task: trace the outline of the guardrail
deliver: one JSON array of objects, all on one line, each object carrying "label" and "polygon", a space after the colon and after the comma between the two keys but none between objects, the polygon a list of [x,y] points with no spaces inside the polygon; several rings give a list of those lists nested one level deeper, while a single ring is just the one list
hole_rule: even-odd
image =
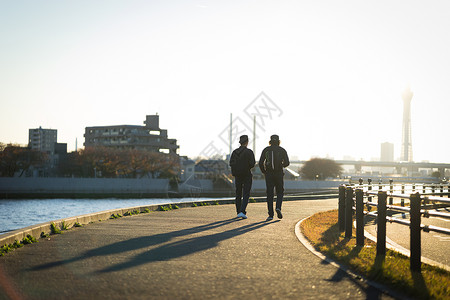
[{"label": "guardrail", "polygon": [[[392,181],[388,184],[384,184],[372,185],[369,180],[369,184],[364,184],[361,180],[359,185],[340,185],[339,190],[338,221],[340,231],[345,233],[346,238],[352,238],[353,217],[355,214],[356,224],[356,243],[359,247],[364,245],[364,215],[373,216],[377,218],[377,256],[386,256],[386,225],[387,221],[400,224],[405,225],[410,227],[410,270],[421,272],[421,232],[438,232],[443,234],[450,235],[450,229],[429,225],[421,224],[421,217],[431,217],[450,218],[450,214],[436,211],[428,211],[440,207],[446,207],[450,206],[450,192],[448,184],[426,184],[394,185]],[[387,216],[387,209],[394,211],[407,212],[410,214],[410,221]],[[400,205],[394,205],[394,199],[400,199]],[[409,199],[409,207],[405,207],[405,199]],[[371,211],[371,207],[376,207],[377,211]],[[447,196],[447,198],[435,196]],[[367,206],[367,210],[363,209]],[[376,204],[374,201],[376,197]]]}]

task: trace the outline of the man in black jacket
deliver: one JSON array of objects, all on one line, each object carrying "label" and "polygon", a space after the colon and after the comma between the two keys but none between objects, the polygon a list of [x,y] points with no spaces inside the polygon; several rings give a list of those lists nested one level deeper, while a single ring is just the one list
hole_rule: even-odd
[{"label": "man in black jacket", "polygon": [[272,220],[274,215],[273,205],[274,193],[274,187],[277,195],[276,207],[277,217],[281,220],[282,216],[281,209],[284,192],[284,184],[283,180],[284,172],[283,168],[287,167],[290,163],[286,150],[280,146],[279,135],[272,135],[269,143],[270,145],[263,150],[259,161],[259,165],[261,172],[265,175],[267,199],[268,215],[267,221]]},{"label": "man in black jacket", "polygon": [[233,151],[230,158],[230,163],[232,174],[235,178],[236,194],[236,200],[235,202],[236,206],[237,216],[246,219],[246,209],[250,195],[250,192],[252,184],[252,175],[251,170],[255,165],[255,159],[253,151],[247,148],[248,142],[248,136],[243,134],[240,138],[239,142],[241,146]]}]

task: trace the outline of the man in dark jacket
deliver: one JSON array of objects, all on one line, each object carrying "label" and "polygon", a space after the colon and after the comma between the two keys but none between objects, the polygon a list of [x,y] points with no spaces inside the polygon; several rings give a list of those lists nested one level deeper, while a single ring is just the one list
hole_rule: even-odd
[{"label": "man in dark jacket", "polygon": [[277,195],[276,206],[277,217],[281,220],[282,216],[281,209],[284,192],[284,184],[283,180],[284,172],[283,168],[287,167],[290,163],[286,150],[280,146],[279,135],[272,135],[269,143],[270,145],[263,150],[259,161],[259,165],[261,172],[265,175],[267,199],[268,215],[267,221],[272,220],[274,215],[273,205],[274,193],[274,187]]},{"label": "man in dark jacket", "polygon": [[252,175],[251,170],[255,165],[255,159],[253,151],[247,148],[248,142],[248,136],[243,134],[240,138],[239,142],[241,146],[233,151],[230,158],[230,163],[232,174],[235,178],[236,194],[236,200],[235,202],[236,206],[237,216],[246,219],[246,209],[250,195],[250,192],[252,184]]}]

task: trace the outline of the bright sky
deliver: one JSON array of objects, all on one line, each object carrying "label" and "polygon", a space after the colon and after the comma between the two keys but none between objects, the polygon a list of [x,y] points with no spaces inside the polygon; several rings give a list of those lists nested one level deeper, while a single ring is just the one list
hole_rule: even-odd
[{"label": "bright sky", "polygon": [[[395,158],[401,155],[402,93],[409,85],[414,95],[412,101],[412,134],[414,161],[449,162],[448,124],[450,85],[450,1],[379,0],[375,1],[347,0],[275,1],[209,1],[205,0],[169,1],[122,1],[0,0],[0,142],[27,144],[28,129],[40,127],[58,129],[58,142],[67,143],[69,152],[74,150],[76,137],[80,148],[84,143],[84,127],[123,124],[142,125],[147,114],[160,114],[160,128],[168,129],[169,137],[178,140],[180,154],[194,157],[214,149],[226,153],[229,147],[222,139],[227,138],[231,112],[239,131],[248,127],[245,132],[251,137],[252,115],[258,108],[256,153],[258,157],[272,133],[277,133],[291,157],[305,160],[314,157],[369,159],[380,157],[380,143],[394,142]],[[266,111],[258,95],[262,92],[271,99]]]}]

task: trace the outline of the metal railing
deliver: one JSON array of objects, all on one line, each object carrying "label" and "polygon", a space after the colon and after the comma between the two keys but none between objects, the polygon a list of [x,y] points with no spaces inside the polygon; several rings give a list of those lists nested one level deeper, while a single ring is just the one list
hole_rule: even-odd
[{"label": "metal railing", "polygon": [[[386,225],[387,221],[400,224],[405,225],[410,227],[410,266],[411,270],[420,272],[421,268],[421,231],[428,232],[432,231],[450,235],[450,229],[429,225],[421,224],[421,217],[431,217],[450,218],[450,214],[436,211],[428,211],[433,209],[450,206],[450,186],[447,184],[424,184],[394,185],[392,181],[388,184],[384,184],[372,185],[369,180],[369,184],[364,184],[361,180],[359,185],[343,185],[339,187],[339,196],[338,217],[339,231],[344,232],[346,238],[352,238],[353,217],[355,214],[356,224],[356,242],[357,246],[364,246],[364,215],[372,216],[377,218],[377,242],[376,255],[386,256]],[[387,216],[387,209],[392,211],[396,211],[410,214],[410,221],[393,217]],[[394,203],[394,199],[400,199],[400,205]],[[405,207],[405,199],[409,200],[409,207]],[[371,207],[376,207],[376,211],[371,211]],[[448,197],[439,197],[435,195]]]}]

